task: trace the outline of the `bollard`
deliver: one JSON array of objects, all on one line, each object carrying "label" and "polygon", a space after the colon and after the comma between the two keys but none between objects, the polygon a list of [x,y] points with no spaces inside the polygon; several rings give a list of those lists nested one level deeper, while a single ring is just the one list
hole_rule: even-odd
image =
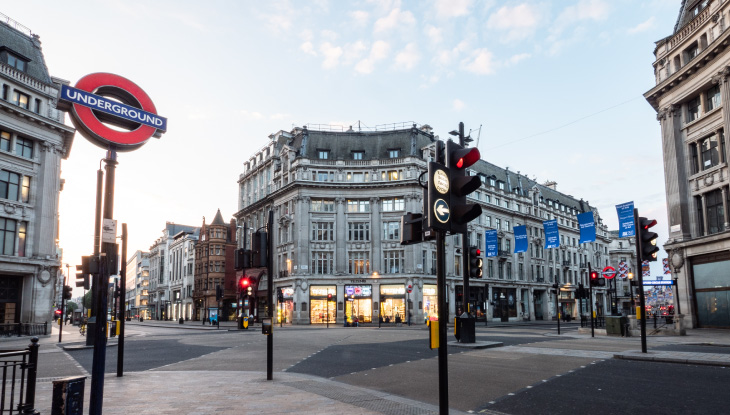
[{"label": "bollard", "polygon": [[39,342],[39,337],[33,337],[28,347],[30,353],[27,372],[26,395],[25,403],[21,413],[25,414],[38,414],[34,407],[36,383]]}]

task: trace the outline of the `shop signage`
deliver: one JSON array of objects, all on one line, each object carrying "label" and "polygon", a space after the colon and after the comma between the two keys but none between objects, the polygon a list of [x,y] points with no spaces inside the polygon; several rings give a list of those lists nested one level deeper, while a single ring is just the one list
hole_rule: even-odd
[{"label": "shop signage", "polygon": [[385,286],[381,286],[380,289],[380,293],[383,295],[405,295],[405,287],[401,285],[389,285]]},{"label": "shop signage", "polygon": [[313,286],[311,287],[310,288],[310,295],[315,296],[327,296],[327,294],[336,294],[336,290],[335,287]]},{"label": "shop signage", "polygon": [[284,287],[286,288],[282,288],[282,293],[284,298],[292,298],[294,293],[294,289],[290,287]]},{"label": "shop signage", "polygon": [[361,284],[366,282],[366,280],[364,279],[352,279],[351,278],[350,283],[357,284]]},{"label": "shop signage", "polygon": [[423,291],[423,295],[426,296],[432,296],[437,295],[437,291],[435,287],[430,287],[424,286]]},{"label": "shop signage", "polygon": [[[158,137],[167,130],[167,119],[158,115],[155,105],[147,94],[140,87],[124,77],[109,73],[92,73],[81,78],[74,87],[62,85],[59,98],[59,108],[70,113],[73,124],[82,135],[93,143],[103,148],[113,147],[118,151],[130,151],[139,148],[152,136]],[[111,128],[107,123],[119,128]]]},{"label": "shop signage", "polygon": [[345,288],[345,295],[348,297],[354,297],[358,298],[365,297],[372,297],[372,285],[346,285]]}]

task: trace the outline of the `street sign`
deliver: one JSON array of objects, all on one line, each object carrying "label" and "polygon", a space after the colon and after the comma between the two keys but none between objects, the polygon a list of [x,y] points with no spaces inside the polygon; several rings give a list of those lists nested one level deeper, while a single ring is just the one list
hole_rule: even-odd
[{"label": "street sign", "polygon": [[434,173],[434,186],[437,191],[442,194],[447,194],[449,190],[450,185],[449,184],[449,179],[448,175],[445,171],[441,169],[437,169]]},{"label": "street sign", "polygon": [[117,233],[116,231],[117,227],[117,220],[104,218],[103,220],[102,233],[102,243],[116,243],[116,239]]},{"label": "street sign", "polygon": [[648,286],[670,286],[674,285],[674,280],[643,280],[643,285]]},{"label": "street sign", "polygon": [[616,270],[611,266],[607,266],[602,270],[602,274],[605,278],[610,279],[614,278],[614,277],[616,274]]},{"label": "street sign", "polygon": [[448,204],[442,199],[438,199],[434,204],[434,210],[436,218],[439,222],[444,223],[448,223],[450,216],[450,212]]}]

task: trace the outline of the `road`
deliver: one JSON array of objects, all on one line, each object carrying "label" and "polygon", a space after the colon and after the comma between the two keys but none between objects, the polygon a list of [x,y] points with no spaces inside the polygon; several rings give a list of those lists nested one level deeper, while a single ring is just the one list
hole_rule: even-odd
[{"label": "road", "polygon": [[[723,413],[727,405],[723,388],[730,383],[730,371],[721,367],[616,360],[612,358],[614,352],[640,350],[639,339],[578,335],[576,324],[561,325],[561,335],[550,325],[477,328],[477,340],[504,342],[504,347],[476,350],[449,347],[449,403],[452,408],[468,412],[495,411],[513,414],[543,413],[570,414],[585,412],[594,414],[639,413],[683,414],[688,413]],[[274,354],[274,374],[285,371],[317,376],[341,383],[381,391],[434,405],[439,405],[437,352],[428,348],[428,331],[423,327],[359,328],[296,326],[275,329]],[[266,377],[266,339],[259,331],[195,330],[191,327],[153,327],[144,323],[127,324],[124,367],[126,372],[163,371],[251,371]],[[42,339],[38,377],[41,382],[67,376],[90,375],[92,349],[65,351],[57,345],[57,337]],[[729,347],[673,344],[671,340],[655,341],[649,338],[650,349],[730,353]],[[107,348],[107,374],[116,374],[117,346]],[[70,331],[65,332],[63,345],[81,344],[84,339]]]}]

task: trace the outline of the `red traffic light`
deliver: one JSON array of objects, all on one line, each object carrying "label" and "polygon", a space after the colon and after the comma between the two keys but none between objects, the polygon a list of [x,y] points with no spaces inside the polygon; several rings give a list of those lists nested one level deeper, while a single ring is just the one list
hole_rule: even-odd
[{"label": "red traffic light", "polygon": [[657,224],[657,221],[653,219],[651,220],[644,218],[639,218],[641,219],[640,222],[641,225],[644,230],[647,230]]},{"label": "red traffic light", "polygon": [[57,315],[61,315],[62,313],[63,312],[59,309],[57,309],[56,311],[55,309],[55,314]]},{"label": "red traffic light", "polygon": [[239,280],[239,284],[241,288],[241,289],[245,290],[250,285],[250,281],[248,277],[243,277]]},{"label": "red traffic light", "polygon": [[599,276],[597,271],[592,271],[590,275],[590,278],[593,279],[593,280],[598,279]]}]

